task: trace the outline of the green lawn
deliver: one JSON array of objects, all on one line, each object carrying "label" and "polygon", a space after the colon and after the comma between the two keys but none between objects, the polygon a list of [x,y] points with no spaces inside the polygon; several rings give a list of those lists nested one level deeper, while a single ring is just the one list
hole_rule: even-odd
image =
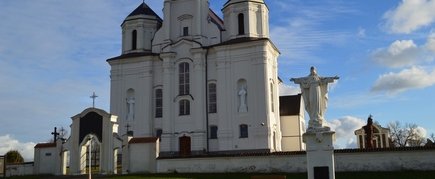
[{"label": "green lawn", "polygon": [[[132,175],[124,175],[102,176],[95,176],[92,178],[103,178],[126,179],[250,179],[251,176],[258,175],[269,175],[267,174],[238,173],[230,173],[228,174],[154,174]],[[405,171],[401,172],[356,172],[336,173],[336,179],[435,179],[435,171],[427,171],[423,172],[419,171]],[[23,176],[21,177],[10,177],[10,179],[53,179],[57,178],[64,179],[86,179],[87,176],[29,176]],[[286,175],[288,179],[306,179],[307,177],[305,173],[301,173],[297,174],[273,174],[276,175]]]}]

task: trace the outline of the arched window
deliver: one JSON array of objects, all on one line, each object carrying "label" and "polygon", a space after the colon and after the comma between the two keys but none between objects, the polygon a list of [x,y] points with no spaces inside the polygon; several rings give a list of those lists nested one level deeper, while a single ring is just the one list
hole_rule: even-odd
[{"label": "arched window", "polygon": [[218,127],[216,126],[210,126],[210,139],[217,139],[218,138],[217,135]]},{"label": "arched window", "polygon": [[190,82],[189,71],[189,63],[185,62],[179,64],[179,94],[182,95],[186,95],[191,93],[189,93],[190,89],[189,82]]},{"label": "arched window", "polygon": [[190,115],[190,101],[188,100],[183,100],[179,101],[179,115],[181,116],[186,115]]},{"label": "arched window", "polygon": [[245,33],[245,28],[244,15],[245,14],[241,13],[239,14],[238,15],[238,31],[239,35],[244,35]]},{"label": "arched window", "polygon": [[248,138],[248,125],[244,124],[241,124],[240,127],[240,138]]},{"label": "arched window", "polygon": [[156,118],[160,118],[162,117],[163,107],[163,98],[162,89],[156,89],[155,92],[155,116]]},{"label": "arched window", "polygon": [[216,113],[217,111],[217,99],[216,88],[216,84],[214,83],[210,83],[208,87],[209,93],[208,92],[209,100],[208,109],[209,111],[207,112],[212,113]]},{"label": "arched window", "polygon": [[132,50],[135,50],[137,47],[137,32],[138,31],[134,30],[132,32]]}]

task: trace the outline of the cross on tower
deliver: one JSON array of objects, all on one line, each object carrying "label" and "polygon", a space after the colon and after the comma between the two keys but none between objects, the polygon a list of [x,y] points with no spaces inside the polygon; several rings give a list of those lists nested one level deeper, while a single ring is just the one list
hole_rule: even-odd
[{"label": "cross on tower", "polygon": [[52,142],[56,143],[57,139],[57,138],[59,134],[57,131],[57,127],[55,127],[54,130],[55,131],[51,133],[54,137],[54,141]]},{"label": "cross on tower", "polygon": [[95,93],[94,91],[92,96],[89,97],[93,99],[93,108],[95,108],[95,99],[98,97]]}]

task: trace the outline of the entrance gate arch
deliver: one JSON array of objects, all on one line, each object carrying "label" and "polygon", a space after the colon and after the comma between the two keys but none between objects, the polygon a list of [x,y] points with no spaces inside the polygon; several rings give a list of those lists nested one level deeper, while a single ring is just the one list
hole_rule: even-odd
[{"label": "entrance gate arch", "polygon": [[[87,165],[88,165],[87,159],[89,158],[89,147],[92,141],[92,147],[93,151],[91,153],[92,165],[98,166],[98,168],[94,168],[94,173],[111,174],[116,173],[116,157],[117,148],[121,148],[122,142],[118,136],[118,129],[117,116],[109,114],[103,110],[95,108],[89,108],[78,114],[72,117],[71,132],[71,136],[65,143],[63,146],[65,151],[69,151],[69,172],[65,174],[83,174],[88,173]],[[68,162],[61,162],[64,165]],[[66,166],[62,166],[62,168],[66,168]]]}]

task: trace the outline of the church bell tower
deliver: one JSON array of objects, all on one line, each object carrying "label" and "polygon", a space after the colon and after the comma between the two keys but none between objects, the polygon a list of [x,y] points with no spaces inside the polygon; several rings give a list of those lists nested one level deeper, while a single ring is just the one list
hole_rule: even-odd
[{"label": "church bell tower", "polygon": [[142,3],[132,12],[128,15],[121,25],[122,29],[122,54],[132,53],[151,52],[151,46],[154,35],[159,28],[160,28],[162,24],[162,20],[146,3]]},{"label": "church bell tower", "polygon": [[253,38],[269,38],[269,26],[268,17],[269,11],[264,1],[265,0],[228,0],[225,4],[222,10],[224,17],[224,22],[226,31],[222,40],[226,41],[238,38],[248,37]]}]

